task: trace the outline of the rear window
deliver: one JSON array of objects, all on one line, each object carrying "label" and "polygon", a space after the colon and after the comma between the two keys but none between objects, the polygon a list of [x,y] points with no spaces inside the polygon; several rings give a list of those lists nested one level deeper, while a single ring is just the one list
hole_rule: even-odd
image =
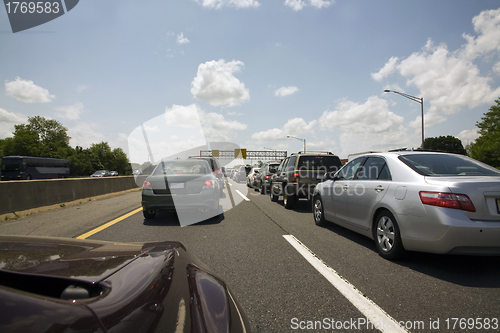
[{"label": "rear window", "polygon": [[327,172],[335,172],[340,169],[342,165],[340,159],[336,156],[300,156],[297,167],[300,170],[321,170]]},{"label": "rear window", "polygon": [[273,164],[269,165],[269,172],[272,173],[276,173],[277,170],[279,166],[279,164]]},{"label": "rear window", "polygon": [[204,175],[210,172],[209,166],[205,160],[198,160],[200,161],[192,160],[183,160],[181,161],[163,162],[158,165],[154,170],[153,175],[157,175],[190,174],[202,174]]},{"label": "rear window", "polygon": [[403,155],[398,158],[416,172],[424,176],[442,177],[457,176],[500,176],[500,170],[465,156],[459,155],[437,154],[420,154]]}]

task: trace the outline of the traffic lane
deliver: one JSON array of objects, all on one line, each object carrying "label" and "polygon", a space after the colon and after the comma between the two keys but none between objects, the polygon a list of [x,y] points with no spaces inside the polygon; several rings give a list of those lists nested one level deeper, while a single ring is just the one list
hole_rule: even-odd
[{"label": "traffic lane", "polygon": [[309,202],[301,199],[293,210],[284,209],[282,199],[277,203],[271,202],[268,196],[249,196],[251,200],[271,219],[285,230],[299,239],[319,257],[398,321],[424,321],[428,332],[430,318],[440,318],[441,329],[445,328],[443,321],[449,318],[500,318],[500,278],[500,257],[453,256],[418,253],[411,253],[406,259],[393,262],[381,258],[376,251],[374,242],[370,239],[331,223],[325,227],[318,227],[314,223]]},{"label": "traffic lane", "polygon": [[89,198],[81,200],[81,204],[63,207],[54,210],[36,213],[29,216],[24,216],[14,220],[4,221],[0,223],[0,234],[9,235],[26,235],[37,236],[66,237],[71,238],[82,234],[116,218],[141,206],[140,205],[141,191],[134,191],[99,199]]},{"label": "traffic lane", "polygon": [[[160,241],[173,240],[182,242],[193,254],[227,282],[245,310],[255,332],[278,332],[297,331],[292,328],[292,319],[297,318],[297,326],[302,321],[332,319],[347,322],[365,317],[315,270],[297,252],[283,237],[284,231],[251,203],[245,201],[228,211],[221,217],[185,227],[180,227],[174,214],[163,212],[152,220],[144,220],[141,214],[136,214],[90,237],[92,239],[126,242]],[[372,332],[372,327],[358,330],[362,332]]]}]

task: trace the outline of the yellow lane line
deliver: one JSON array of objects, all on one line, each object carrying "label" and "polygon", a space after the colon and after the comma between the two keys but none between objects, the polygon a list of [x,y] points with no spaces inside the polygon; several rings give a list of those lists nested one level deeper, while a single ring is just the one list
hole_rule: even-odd
[{"label": "yellow lane line", "polygon": [[75,238],[80,239],[85,239],[109,227],[133,215],[137,213],[142,210],[142,207],[141,207],[134,210],[109,222],[103,225],[88,232],[77,237]]}]

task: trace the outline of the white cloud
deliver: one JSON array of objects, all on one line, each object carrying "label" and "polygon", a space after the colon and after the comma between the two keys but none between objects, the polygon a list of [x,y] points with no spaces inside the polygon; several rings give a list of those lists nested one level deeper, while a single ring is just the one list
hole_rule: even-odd
[{"label": "white cloud", "polygon": [[76,126],[68,127],[68,134],[71,138],[70,141],[70,146],[80,146],[84,148],[89,148],[93,144],[98,143],[103,141],[107,141],[105,135],[100,131],[103,131],[102,124],[96,123],[83,122],[79,122]]},{"label": "white cloud", "polygon": [[72,120],[80,119],[80,115],[83,111],[84,106],[83,103],[79,102],[69,106],[60,107],[56,108],[57,114],[61,117]]},{"label": "white cloud", "polygon": [[251,8],[251,7],[255,8],[260,6],[259,2],[255,0],[196,0],[197,2],[201,2],[204,7],[219,9],[226,6],[226,7],[245,8]]},{"label": "white cloud", "polygon": [[474,30],[478,33],[478,37],[471,36],[467,34],[463,34],[463,37],[467,40],[467,44],[463,48],[462,53],[464,57],[472,60],[482,55],[492,51],[500,51],[500,7],[499,9],[483,11],[478,15],[473,18],[472,22],[474,26]]},{"label": "white cloud", "polygon": [[205,101],[214,106],[234,106],[242,104],[250,99],[249,91],[242,82],[241,82],[232,74],[240,71],[242,66],[244,66],[243,62],[234,60],[226,63],[224,59],[217,61],[210,61],[199,65],[197,75],[192,82],[191,92],[195,98]]},{"label": "white cloud", "polygon": [[48,90],[34,84],[33,81],[23,80],[18,77],[13,81],[5,82],[6,94],[20,101],[27,103],[43,103],[52,102],[50,101],[56,97],[54,95],[50,95]]},{"label": "white cloud", "polygon": [[403,147],[409,145],[409,139],[403,124],[404,119],[389,110],[387,101],[376,96],[372,96],[363,104],[359,104],[351,101],[345,100],[339,103],[334,111],[325,110],[319,120],[320,128],[324,130],[338,130],[342,131],[340,138],[340,146],[343,150],[341,153],[346,155],[352,153],[364,151],[394,148],[395,144]]},{"label": "white cloud", "polygon": [[294,118],[287,121],[283,128],[275,128],[251,134],[252,139],[260,141],[270,141],[285,140],[288,135],[296,136],[304,133],[311,132],[316,124],[316,121],[314,120],[308,123],[304,119],[300,118]]},{"label": "white cloud", "polygon": [[380,72],[375,73],[371,73],[372,78],[376,81],[380,81],[384,78],[391,74],[395,71],[397,62],[398,62],[398,57],[391,57],[387,63],[385,64],[383,68],[378,71]]},{"label": "white cloud", "polygon": [[457,138],[461,140],[464,147],[473,142],[479,137],[478,129],[476,128],[474,129],[464,130],[460,132],[457,136]]},{"label": "white cloud", "polygon": [[185,37],[184,36],[182,32],[181,33],[177,35],[177,44],[181,45],[183,44],[187,44],[191,42]]},{"label": "white cloud", "polygon": [[491,78],[481,76],[478,67],[471,62],[448,51],[446,45],[435,46],[429,41],[426,46],[421,52],[415,53],[403,60],[398,67],[400,74],[407,78],[407,85],[414,85],[420,90],[424,100],[430,102],[430,107],[426,112],[425,124],[429,126],[442,122],[446,119],[445,115],[450,115],[456,113],[465,107],[474,108],[482,104],[491,104],[500,94],[500,88],[493,90],[489,84]]},{"label": "white cloud", "polygon": [[334,1],[322,0],[285,0],[284,5],[289,7],[293,9],[295,11],[299,11],[303,9],[303,8],[307,6],[311,6],[317,8],[325,8],[331,5]]},{"label": "white cloud", "polygon": [[14,125],[22,124],[27,122],[27,118],[23,115],[14,113],[13,112],[9,112],[1,108],[0,109],[0,139],[8,137],[12,137],[12,133],[14,132]]},{"label": "white cloud", "polygon": [[[398,58],[392,57],[378,73],[372,73],[373,79],[380,81],[396,69],[406,80],[407,86],[414,86],[418,88],[426,104],[431,106],[426,110],[425,119],[425,126],[431,126],[445,121],[448,115],[454,114],[465,108],[472,109],[484,104],[491,105],[500,94],[500,87],[493,88],[489,85],[493,78],[482,76],[479,69],[472,61],[483,55],[483,60],[487,62],[490,53],[500,51],[500,9],[483,11],[472,20],[477,37],[464,34],[466,43],[456,51],[450,52],[445,44],[435,45],[430,38],[425,46],[419,51],[402,60],[397,64]],[[421,120],[420,116],[409,124],[413,127],[418,127]],[[500,73],[500,64],[494,63],[492,69],[495,73]]]},{"label": "white cloud", "polygon": [[[237,121],[226,120],[223,115],[213,112],[207,113],[195,104],[187,106],[173,105],[171,109],[167,108],[165,112],[164,117],[167,125],[176,127],[193,129],[201,125],[205,137],[210,141],[229,141],[234,134],[238,131],[245,130],[248,126]],[[198,119],[200,121],[194,121]]]},{"label": "white cloud", "polygon": [[294,86],[289,86],[287,87],[281,87],[274,92],[275,96],[277,96],[282,97],[291,95],[299,91],[299,88],[298,88]]}]

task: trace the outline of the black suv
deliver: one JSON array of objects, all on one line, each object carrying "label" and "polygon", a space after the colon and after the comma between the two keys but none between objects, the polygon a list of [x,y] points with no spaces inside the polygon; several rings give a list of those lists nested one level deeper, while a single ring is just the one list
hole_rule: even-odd
[{"label": "black suv", "polygon": [[296,154],[292,154],[281,162],[276,172],[271,179],[270,194],[271,201],[277,201],[279,196],[283,196],[284,206],[288,209],[293,208],[297,199],[304,198],[311,199],[315,186],[324,179],[326,174],[333,174],[343,166],[339,157],[330,152],[326,153],[304,153],[300,152]]}]

